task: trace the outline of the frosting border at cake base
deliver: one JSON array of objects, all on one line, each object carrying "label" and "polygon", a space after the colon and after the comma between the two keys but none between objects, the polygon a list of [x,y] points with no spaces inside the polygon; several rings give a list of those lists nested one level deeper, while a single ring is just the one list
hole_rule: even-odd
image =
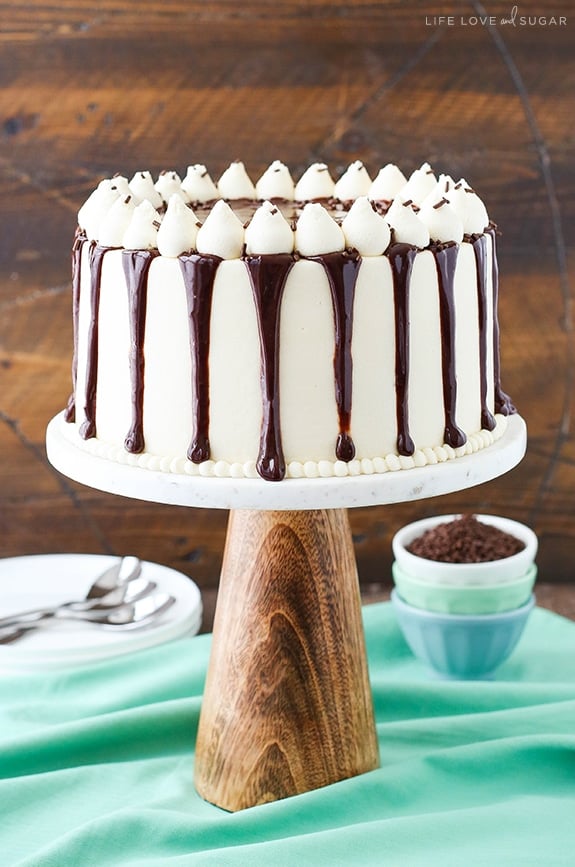
[{"label": "frosting border at cake base", "polygon": [[[501,414],[495,414],[496,426],[492,431],[484,430],[469,435],[464,446],[454,449],[449,444],[417,449],[412,456],[404,456],[393,453],[371,458],[355,459],[348,462],[323,460],[302,462],[292,461],[287,464],[285,479],[343,478],[364,475],[375,475],[429,466],[474,454],[494,444],[506,433],[509,418]],[[162,456],[144,452],[136,454],[127,452],[123,447],[94,438],[85,440],[80,437],[75,423],[65,423],[63,430],[70,443],[94,456],[108,461],[158,472],[209,478],[252,479],[259,478],[255,461],[230,463],[223,460],[206,460],[197,465],[184,456]]]},{"label": "frosting border at cake base", "polygon": [[308,479],[285,478],[280,484],[271,484],[259,477],[238,479],[194,476],[117,463],[92,454],[84,448],[84,444],[60,412],[48,425],[46,440],[48,459],[55,468],[73,480],[110,493],[147,501],[190,507],[232,509],[301,510],[362,507],[418,500],[472,487],[489,481],[513,469],[524,457],[527,441],[525,421],[518,413],[508,417],[505,433],[493,445],[478,452],[434,465],[402,471],[342,478],[337,477]]}]

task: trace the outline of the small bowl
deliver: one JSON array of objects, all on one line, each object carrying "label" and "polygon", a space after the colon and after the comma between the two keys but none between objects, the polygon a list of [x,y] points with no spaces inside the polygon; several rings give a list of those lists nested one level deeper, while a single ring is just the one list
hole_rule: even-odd
[{"label": "small bowl", "polygon": [[410,605],[402,599],[395,588],[391,594],[391,600],[399,625],[413,654],[443,677],[451,679],[488,679],[510,655],[518,643],[536,599],[532,594],[525,604],[511,611],[488,615],[452,615],[425,611]]},{"label": "small bowl", "polygon": [[443,585],[472,586],[491,585],[501,582],[510,582],[524,576],[533,564],[537,552],[538,542],[536,534],[527,526],[510,519],[489,515],[474,515],[478,520],[486,524],[490,524],[524,542],[525,548],[512,556],[492,561],[473,563],[452,563],[430,560],[413,554],[406,549],[414,540],[428,530],[440,524],[447,523],[461,517],[460,515],[440,515],[413,522],[401,528],[393,537],[392,548],[395,559],[403,572],[423,582]]},{"label": "small bowl", "polygon": [[392,566],[393,579],[400,597],[408,604],[423,610],[445,614],[476,615],[493,614],[513,610],[525,604],[531,595],[537,575],[537,567],[534,563],[523,576],[513,581],[479,586],[468,585],[460,587],[448,584],[442,585],[422,581],[404,572],[396,561]]}]

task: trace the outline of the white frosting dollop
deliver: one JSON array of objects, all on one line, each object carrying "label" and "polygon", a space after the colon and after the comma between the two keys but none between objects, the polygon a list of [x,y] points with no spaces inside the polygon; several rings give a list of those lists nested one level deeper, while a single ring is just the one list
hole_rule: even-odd
[{"label": "white frosting dollop", "polygon": [[425,198],[418,203],[419,209],[421,209],[429,205],[433,206],[439,202],[443,197],[447,198],[446,189],[447,181],[445,180],[445,176],[440,176],[440,178]]},{"label": "white frosting dollop", "polygon": [[443,194],[447,193],[451,189],[455,186],[455,182],[453,178],[449,175],[445,173],[441,173],[439,176],[436,188],[439,191]]},{"label": "white frosting dollop", "polygon": [[422,248],[426,247],[429,243],[430,239],[429,231],[425,225],[414,211],[410,201],[405,202],[399,195],[393,201],[389,209],[386,214],[385,219],[394,231],[394,240],[398,243],[407,243]]},{"label": "white frosting dollop", "polygon": [[369,200],[365,195],[356,199],[342,223],[342,228],[345,238],[346,246],[355,248],[363,256],[375,256],[383,254],[389,245],[391,236],[389,225],[381,215],[375,212]]},{"label": "white frosting dollop", "polygon": [[160,228],[161,218],[159,214],[150,202],[145,198],[133,211],[130,222],[123,236],[122,244],[124,248],[135,250],[144,250],[155,249],[157,246],[158,229]]},{"label": "white frosting dollop", "polygon": [[256,193],[255,188],[248,175],[243,162],[239,161],[234,161],[230,165],[223,173],[220,177],[217,183],[219,194],[222,198],[230,200],[245,199],[256,199]]},{"label": "white frosting dollop", "polygon": [[214,205],[203,224],[198,231],[196,239],[196,248],[199,253],[217,255],[224,259],[232,259],[239,258],[243,252],[244,240],[244,229],[242,223],[227,203],[220,199]]},{"label": "white frosting dollop", "polygon": [[201,164],[196,164],[188,166],[186,175],[182,181],[181,186],[189,200],[193,202],[204,202],[214,200],[219,197],[218,190],[205,165]]},{"label": "white frosting dollop", "polygon": [[295,186],[288,167],[278,160],[274,160],[269,166],[256,183],[256,197],[259,199],[268,199],[280,198],[288,200],[293,200]]},{"label": "white frosting dollop", "polygon": [[362,161],[356,159],[347,169],[335,184],[333,195],[341,201],[345,201],[354,200],[361,196],[366,196],[371,186],[371,179]]},{"label": "white frosting dollop", "polygon": [[381,169],[369,188],[367,195],[372,201],[391,201],[407,183],[407,179],[401,170],[394,164],[389,163]]},{"label": "white frosting dollop", "polygon": [[246,252],[251,255],[275,253],[291,253],[294,248],[294,233],[279,209],[269,201],[265,201],[255,212],[245,231]]},{"label": "white frosting dollop", "polygon": [[464,233],[462,221],[446,198],[442,197],[433,204],[428,198],[418,213],[419,219],[428,227],[430,238],[434,241],[445,243],[450,242],[461,243]]},{"label": "white frosting dollop", "polygon": [[489,218],[487,210],[483,202],[463,178],[444,195],[448,199],[452,207],[456,212],[462,221],[465,234],[478,234],[483,233],[485,229],[489,224]]},{"label": "white frosting dollop", "polygon": [[[126,196],[131,194],[133,195],[130,189],[128,179],[124,176],[117,174],[111,179],[112,183],[112,187],[116,188],[119,194]],[[139,200],[133,196],[135,204],[139,204]]]},{"label": "white frosting dollop", "polygon": [[330,252],[341,251],[345,249],[345,237],[343,231],[322,205],[318,203],[307,203],[304,208],[296,224],[295,245],[297,250],[304,256],[310,256],[319,255]]},{"label": "white frosting dollop", "polygon": [[193,212],[178,195],[174,194],[169,200],[166,212],[159,228],[157,239],[158,250],[163,257],[175,258],[184,253],[194,249],[200,223]]},{"label": "white frosting dollop", "polygon": [[164,202],[168,202],[172,195],[176,194],[180,196],[184,201],[188,201],[188,195],[182,188],[181,178],[176,171],[161,171],[154,188],[160,193]]},{"label": "white frosting dollop", "polygon": [[295,188],[294,195],[295,200],[300,201],[308,201],[313,199],[326,198],[331,198],[334,193],[335,184],[330,174],[326,164],[317,162],[313,164],[306,170],[297,183]]},{"label": "white frosting dollop", "polygon": [[116,199],[100,224],[98,241],[101,246],[118,247],[122,247],[123,243],[124,235],[130,223],[135,207],[134,198],[130,195],[121,195]]},{"label": "white frosting dollop", "polygon": [[129,188],[135,199],[139,201],[148,200],[154,208],[161,208],[163,204],[163,200],[161,195],[155,188],[151,173],[148,171],[137,171],[129,182]]},{"label": "white frosting dollop", "polygon": [[437,183],[437,179],[430,166],[426,161],[421,167],[412,172],[406,184],[399,192],[404,201],[411,200],[417,205],[420,205],[426,197],[433,189]]},{"label": "white frosting dollop", "polygon": [[113,204],[118,199],[120,194],[118,188],[114,183],[113,179],[105,179],[100,182],[98,186],[90,195],[81,207],[78,213],[78,225],[86,234],[88,240],[97,241],[99,237],[100,225]]}]

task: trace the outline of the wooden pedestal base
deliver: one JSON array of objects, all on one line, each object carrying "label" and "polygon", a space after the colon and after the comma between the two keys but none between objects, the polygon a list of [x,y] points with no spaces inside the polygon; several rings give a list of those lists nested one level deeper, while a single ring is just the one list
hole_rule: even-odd
[{"label": "wooden pedestal base", "polygon": [[342,509],[307,511],[231,511],[214,626],[213,643],[197,739],[195,767],[195,785],[202,798],[231,812],[308,791],[377,768],[379,759],[366,659],[357,572],[347,512]]}]

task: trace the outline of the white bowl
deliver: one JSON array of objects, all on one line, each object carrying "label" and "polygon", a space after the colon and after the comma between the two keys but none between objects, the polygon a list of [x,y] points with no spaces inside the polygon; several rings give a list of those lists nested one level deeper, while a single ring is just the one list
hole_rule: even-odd
[{"label": "white bowl", "polygon": [[461,517],[460,515],[440,515],[413,522],[403,527],[393,536],[392,545],[394,557],[403,571],[419,581],[434,584],[465,586],[479,586],[513,581],[526,574],[534,562],[538,546],[537,536],[530,528],[523,524],[513,520],[493,515],[474,515],[482,523],[493,525],[502,531],[512,535],[525,543],[525,548],[512,556],[496,560],[477,563],[451,563],[431,560],[413,554],[406,549],[414,540],[428,530]]}]

